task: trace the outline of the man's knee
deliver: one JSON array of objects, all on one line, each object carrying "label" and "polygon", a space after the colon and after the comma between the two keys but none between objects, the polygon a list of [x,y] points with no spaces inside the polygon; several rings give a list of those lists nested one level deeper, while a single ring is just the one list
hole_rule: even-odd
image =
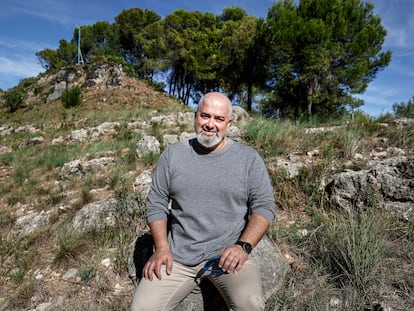
[{"label": "man's knee", "polygon": [[265,304],[262,296],[253,294],[254,295],[243,295],[234,298],[236,299],[232,301],[232,304],[231,309],[235,311],[260,311],[264,310]]},{"label": "man's knee", "polygon": [[149,295],[145,295],[145,297],[136,293],[135,293],[130,307],[130,311],[153,311],[159,309],[160,299],[155,296]]}]

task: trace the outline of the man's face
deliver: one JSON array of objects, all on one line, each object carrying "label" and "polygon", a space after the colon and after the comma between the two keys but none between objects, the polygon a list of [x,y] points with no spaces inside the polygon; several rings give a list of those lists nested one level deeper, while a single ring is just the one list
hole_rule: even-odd
[{"label": "man's face", "polygon": [[210,99],[203,102],[196,113],[195,128],[197,136],[197,141],[204,147],[212,150],[219,148],[223,145],[223,139],[225,136],[231,122],[230,111],[228,104],[220,102],[219,100],[214,99]]}]

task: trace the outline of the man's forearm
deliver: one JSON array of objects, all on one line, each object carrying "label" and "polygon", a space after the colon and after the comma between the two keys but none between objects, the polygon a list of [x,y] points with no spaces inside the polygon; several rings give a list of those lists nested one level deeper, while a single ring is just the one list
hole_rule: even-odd
[{"label": "man's forearm", "polygon": [[258,214],[253,213],[250,218],[247,225],[240,238],[241,241],[250,243],[254,248],[259,242],[263,236],[266,232],[269,226],[269,222],[262,216]]},{"label": "man's forearm", "polygon": [[169,246],[167,236],[167,221],[161,220],[157,220],[159,221],[154,221],[149,224],[152,235],[153,236],[154,244],[157,250],[162,249],[169,249]]}]

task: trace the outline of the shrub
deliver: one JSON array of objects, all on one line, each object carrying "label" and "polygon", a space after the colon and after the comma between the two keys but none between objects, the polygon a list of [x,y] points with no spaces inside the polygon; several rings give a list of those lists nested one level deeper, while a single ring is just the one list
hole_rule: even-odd
[{"label": "shrub", "polygon": [[37,80],[37,78],[35,77],[28,77],[30,78],[26,78],[20,81],[19,86],[26,87],[33,85]]},{"label": "shrub", "polygon": [[3,94],[3,97],[5,101],[5,105],[8,109],[10,113],[17,111],[17,110],[23,103],[27,95],[27,94],[23,89],[15,87],[7,91]]},{"label": "shrub", "polygon": [[55,255],[52,262],[58,266],[65,266],[69,264],[73,260],[75,260],[89,248],[89,241],[82,234],[69,230],[64,226],[57,237],[57,249]]},{"label": "shrub", "polygon": [[323,259],[332,272],[344,286],[350,285],[361,293],[366,293],[372,282],[378,274],[381,265],[387,254],[386,247],[386,239],[380,213],[374,207],[367,211],[356,211],[340,214],[338,218],[332,218],[327,223],[324,229],[319,232],[320,243],[319,244],[324,250],[322,256]]},{"label": "shrub", "polygon": [[414,105],[413,100],[414,102],[414,95],[412,99],[411,99],[406,103],[403,102],[399,103],[394,103],[393,106],[393,110],[396,117],[405,117],[410,118],[414,117]]},{"label": "shrub", "polygon": [[80,105],[80,104],[82,100],[81,92],[81,88],[77,86],[75,86],[63,92],[61,99],[64,107],[69,108],[74,107]]},{"label": "shrub", "polygon": [[96,269],[93,267],[88,267],[86,268],[80,272],[80,277],[82,281],[88,281],[93,278],[96,274]]}]

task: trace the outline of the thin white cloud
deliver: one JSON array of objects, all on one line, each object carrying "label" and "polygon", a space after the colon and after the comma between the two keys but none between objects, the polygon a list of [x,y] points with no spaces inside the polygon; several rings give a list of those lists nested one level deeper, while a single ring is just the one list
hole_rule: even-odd
[{"label": "thin white cloud", "polygon": [[14,59],[4,57],[0,57],[0,75],[8,75],[18,77],[26,77],[36,75],[44,69],[37,63],[36,58],[19,57]]},{"label": "thin white cloud", "polygon": [[385,43],[385,46],[389,48],[395,48],[412,49],[414,46],[412,39],[414,35],[414,21],[412,17],[414,10],[414,1],[410,0],[395,0],[391,1],[387,0],[370,0],[374,5],[374,12],[380,16],[382,24],[387,31],[387,35]]},{"label": "thin white cloud", "polygon": [[0,35],[0,48],[3,47],[7,49],[7,50],[18,49],[18,53],[27,52],[31,53],[36,52],[42,50],[49,47],[49,48],[53,48],[47,43],[41,43],[33,41],[28,41],[11,38]]}]

